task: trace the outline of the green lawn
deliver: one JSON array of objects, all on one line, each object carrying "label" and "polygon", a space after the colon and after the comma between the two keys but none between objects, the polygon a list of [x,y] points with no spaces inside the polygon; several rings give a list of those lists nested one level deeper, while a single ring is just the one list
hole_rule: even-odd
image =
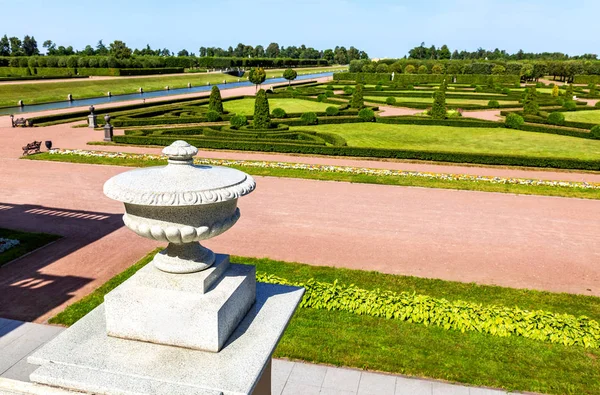
[{"label": "green lawn", "polygon": [[[276,108],[283,108],[288,113],[320,112],[324,112],[327,107],[333,106],[330,104],[298,99],[283,99],[269,98],[269,107],[271,111]],[[226,101],[223,102],[224,109],[231,113],[247,115],[252,115],[254,112],[254,106],[255,100],[252,98],[245,98],[245,99]]]},{"label": "green lawn", "polygon": [[[489,100],[465,99],[453,99],[448,96],[447,95],[446,100],[446,104],[459,105],[482,105],[487,106]],[[396,102],[402,102],[425,103],[433,103],[433,98],[419,97],[406,97],[408,96],[401,97],[390,95],[396,98]],[[364,99],[368,101],[370,100],[381,101],[385,101],[387,97],[385,96],[365,96]],[[517,105],[520,103],[517,101],[506,101],[502,100],[500,104],[512,104]]]},{"label": "green lawn", "polygon": [[[586,160],[598,160],[600,156],[600,141],[541,133],[518,131],[502,128],[471,128],[440,126],[406,125],[394,125],[371,123],[362,123],[358,124],[339,124],[315,126],[311,130],[336,133],[345,138],[349,146],[423,150],[432,151],[520,155],[535,157],[564,158],[572,158]],[[306,129],[306,127],[297,127],[291,129]]]},{"label": "green lawn", "polygon": [[0,228],[0,238],[11,239],[15,239],[20,241],[20,244],[1,253],[0,254],[0,266],[1,266],[27,253],[37,249],[53,241],[57,240],[62,236],[42,233],[34,233],[22,232],[8,229]]},{"label": "green lawn", "polygon": [[[600,350],[542,342],[515,336],[498,337],[476,332],[461,332],[402,321],[357,315],[346,312],[299,308],[277,348],[275,356],[387,372],[442,379],[474,385],[503,388],[508,390],[531,391],[553,394],[600,394]],[[382,274],[378,272],[341,269],[253,258],[233,257],[232,262],[255,265],[259,272],[270,274],[296,282],[304,282],[309,279],[331,283],[337,280],[344,284],[353,284],[362,289],[377,289],[414,293],[455,301],[459,300],[532,310],[539,309],[551,312],[586,316],[595,320],[600,319],[600,300],[594,297],[523,290],[412,277]],[[105,295],[150,261],[157,250],[51,319],[50,323],[71,325],[101,303]]]},{"label": "green lawn", "polygon": [[581,111],[563,112],[565,120],[569,121],[578,122],[591,123],[600,124],[600,109],[598,110]]},{"label": "green lawn", "polygon": [[[146,91],[162,90],[167,86],[174,88],[185,88],[189,82],[194,86],[205,85],[208,81],[212,84],[221,83],[225,80],[229,82],[235,82],[239,78],[223,74],[188,73],[180,75],[139,78],[130,78],[124,77],[116,79],[98,80],[85,79],[69,82],[52,82],[4,85],[0,83],[0,107],[15,106],[19,100],[23,100],[24,104],[32,104],[66,100],[68,94],[72,94],[74,99],[79,99],[102,96],[106,96],[109,91],[114,95],[136,93],[141,86]],[[315,68],[313,69],[299,69],[303,73],[329,71],[325,68]],[[275,70],[266,72],[269,79],[274,76],[281,77],[282,70]]]}]

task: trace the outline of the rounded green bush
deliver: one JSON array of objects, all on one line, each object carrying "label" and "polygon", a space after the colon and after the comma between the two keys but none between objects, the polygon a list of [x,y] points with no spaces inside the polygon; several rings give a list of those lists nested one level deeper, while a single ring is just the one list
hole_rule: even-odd
[{"label": "rounded green bush", "polygon": [[485,89],[481,86],[476,86],[475,91],[476,92],[483,92],[484,90]]},{"label": "rounded green bush", "polygon": [[408,90],[414,90],[414,85],[408,84],[406,88]]},{"label": "rounded green bush", "polygon": [[547,122],[553,125],[564,125],[565,121],[564,113],[560,112],[553,112],[547,117]]},{"label": "rounded green bush", "polygon": [[320,102],[324,102],[327,98],[328,97],[324,94],[320,94],[317,96],[317,100]]},{"label": "rounded green bush", "polygon": [[559,106],[563,106],[565,103],[564,99],[560,98],[556,98],[556,104],[561,105]]},{"label": "rounded green bush", "polygon": [[235,115],[231,117],[230,122],[231,127],[236,129],[247,125],[248,122],[246,116],[242,115]]},{"label": "rounded green bush", "polygon": [[349,94],[353,94],[354,90],[353,88],[349,86],[345,86],[343,89],[344,93]]},{"label": "rounded green bush", "polygon": [[284,118],[288,115],[287,114],[284,109],[280,108],[276,108],[274,109],[273,109],[271,114],[273,118]]},{"label": "rounded green bush", "polygon": [[339,111],[338,107],[332,106],[326,108],[326,115],[329,116],[334,116],[338,115]]},{"label": "rounded green bush", "polygon": [[577,107],[576,103],[575,102],[571,100],[567,100],[564,104],[563,107],[569,111],[575,111]]},{"label": "rounded green bush", "polygon": [[314,125],[318,123],[318,119],[316,114],[313,112],[307,112],[302,114],[301,118],[301,122],[305,125]]},{"label": "rounded green bush", "polygon": [[369,108],[363,108],[358,112],[358,116],[361,120],[369,122],[374,120],[375,116],[375,114],[373,110]]},{"label": "rounded green bush", "polygon": [[597,102],[596,102],[595,106],[596,108],[600,108],[600,100]]},{"label": "rounded green bush", "polygon": [[206,117],[209,123],[210,122],[216,122],[221,120],[221,114],[217,113],[219,112],[213,111],[211,110],[206,113]]},{"label": "rounded green bush", "polygon": [[593,127],[590,132],[591,137],[595,139],[600,139],[600,125],[597,125]]},{"label": "rounded green bush", "polygon": [[394,97],[390,97],[386,98],[386,104],[391,105],[397,104],[396,103],[396,98]]},{"label": "rounded green bush", "polygon": [[505,120],[505,126],[508,128],[515,129],[519,129],[524,123],[524,119],[520,115],[513,113],[509,113]]},{"label": "rounded green bush", "polygon": [[502,91],[502,93],[507,95],[511,93],[511,90],[508,88],[503,88]]},{"label": "rounded green bush", "polygon": [[325,96],[329,98],[329,97],[333,97],[334,95],[334,94],[333,90],[328,90],[326,91],[325,92]]},{"label": "rounded green bush", "polygon": [[334,90],[334,89],[333,85],[329,84],[331,85],[327,85],[327,90]]},{"label": "rounded green bush", "polygon": [[488,103],[488,107],[491,108],[499,108],[500,106],[499,102],[496,100],[490,100]]},{"label": "rounded green bush", "polygon": [[377,84],[375,89],[377,90],[375,91],[383,91],[383,86],[379,84]]}]

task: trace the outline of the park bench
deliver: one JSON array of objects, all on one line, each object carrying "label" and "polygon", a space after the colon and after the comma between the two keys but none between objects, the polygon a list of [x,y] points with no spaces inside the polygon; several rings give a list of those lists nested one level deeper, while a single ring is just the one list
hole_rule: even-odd
[{"label": "park bench", "polygon": [[39,141],[35,141],[31,143],[28,143],[26,146],[22,147],[23,151],[23,155],[28,155],[32,153],[39,153],[40,151],[41,143],[43,142]]},{"label": "park bench", "polygon": [[25,127],[32,126],[31,122],[27,119],[23,118],[18,118],[13,120],[12,121],[12,126],[13,128],[18,126],[23,127]]}]

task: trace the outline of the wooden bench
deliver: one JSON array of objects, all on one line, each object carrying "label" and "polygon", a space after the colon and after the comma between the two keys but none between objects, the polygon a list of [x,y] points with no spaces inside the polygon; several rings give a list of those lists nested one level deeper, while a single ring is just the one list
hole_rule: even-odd
[{"label": "wooden bench", "polygon": [[28,155],[32,153],[39,153],[40,151],[41,143],[43,142],[39,141],[35,141],[31,143],[30,143],[23,147],[22,146],[23,151],[23,155]]},{"label": "wooden bench", "polygon": [[28,119],[22,118],[18,118],[12,121],[12,126],[13,128],[18,126],[23,127],[25,127],[32,126],[30,121]]}]

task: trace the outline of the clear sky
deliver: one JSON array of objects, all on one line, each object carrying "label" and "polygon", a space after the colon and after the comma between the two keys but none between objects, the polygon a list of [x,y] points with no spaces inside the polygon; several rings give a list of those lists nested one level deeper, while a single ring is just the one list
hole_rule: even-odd
[{"label": "clear sky", "polygon": [[176,52],[182,49],[197,53],[200,46],[234,47],[239,43],[265,46],[274,41],[284,46],[304,44],[319,49],[326,49],[337,45],[354,46],[367,52],[370,57],[403,57],[408,50],[424,41],[429,46],[446,44],[452,49],[475,51],[479,47],[492,50],[497,47],[512,52],[522,49],[528,52],[556,51],[571,54],[600,53],[600,34],[597,21],[600,15],[600,0],[559,1],[553,0],[427,0],[423,1],[363,0],[209,0],[104,0],[100,1],[72,0],[1,0],[0,35],[17,36],[21,38],[26,34],[35,36],[41,50],[42,42],[49,39],[60,45],[81,49],[88,44],[95,45],[101,38],[106,45],[116,39],[124,40],[131,48],[141,48],[148,44],[153,48],[166,48]]}]

